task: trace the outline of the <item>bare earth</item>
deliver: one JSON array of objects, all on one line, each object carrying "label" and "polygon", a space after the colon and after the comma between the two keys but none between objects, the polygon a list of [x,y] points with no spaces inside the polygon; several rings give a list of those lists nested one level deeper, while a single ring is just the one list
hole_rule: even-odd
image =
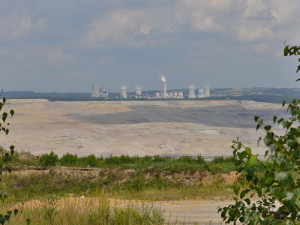
[{"label": "bare earth", "polygon": [[264,147],[256,148],[256,141],[262,133],[255,131],[254,115],[259,115],[270,120],[273,115],[283,116],[284,112],[279,104],[261,103],[250,101],[152,101],[80,102],[50,102],[46,100],[9,100],[9,107],[15,110],[16,114],[10,121],[10,132],[8,136],[0,135],[0,144],[7,149],[9,145],[14,144],[18,151],[29,151],[33,154],[38,155],[52,151],[56,152],[60,156],[68,152],[73,154],[84,155],[94,154],[98,156],[117,155],[125,154],[132,155],[179,155],[228,156],[232,154],[231,145],[238,135],[244,143],[255,148],[255,152],[262,154]]}]

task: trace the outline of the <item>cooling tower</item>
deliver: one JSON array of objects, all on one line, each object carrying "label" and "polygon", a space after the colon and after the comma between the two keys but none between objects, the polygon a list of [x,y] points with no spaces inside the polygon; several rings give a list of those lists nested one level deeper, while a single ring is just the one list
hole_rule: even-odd
[{"label": "cooling tower", "polygon": [[127,99],[127,87],[124,86],[119,89],[121,90],[120,95],[121,99]]},{"label": "cooling tower", "polygon": [[92,88],[92,93],[91,97],[100,97],[99,86],[97,85],[93,85]]},{"label": "cooling tower", "polygon": [[189,94],[188,98],[191,99],[192,99],[196,98],[195,93],[195,88],[192,86],[190,86],[189,89]]},{"label": "cooling tower", "polygon": [[198,98],[204,98],[205,97],[204,93],[204,89],[203,88],[199,88],[201,89],[198,89]]},{"label": "cooling tower", "polygon": [[136,87],[136,98],[140,98],[142,95],[142,91],[141,87]]},{"label": "cooling tower", "polygon": [[204,87],[204,96],[206,97],[210,97],[210,89],[209,85],[208,85]]}]

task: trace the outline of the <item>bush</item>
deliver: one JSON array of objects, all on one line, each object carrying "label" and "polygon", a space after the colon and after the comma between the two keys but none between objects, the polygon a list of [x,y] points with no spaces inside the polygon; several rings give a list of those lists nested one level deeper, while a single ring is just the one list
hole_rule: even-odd
[{"label": "bush", "polygon": [[40,158],[40,160],[39,160],[41,165],[44,166],[53,166],[57,165],[57,164],[59,160],[58,155],[53,152],[52,151],[49,155],[47,154],[42,155]]},{"label": "bush", "polygon": [[60,160],[59,159],[61,165],[64,166],[78,166],[79,162],[78,157],[77,155],[73,155],[68,153],[64,155],[63,156]]},{"label": "bush", "polygon": [[[290,113],[289,119],[273,117],[273,123],[282,126],[283,130],[279,135],[274,132],[271,125],[265,125],[264,129],[266,133],[264,138],[258,140],[263,140],[268,149],[265,153],[265,157],[264,161],[259,160],[252,152],[251,148],[244,146],[239,140],[234,141],[233,148],[234,160],[240,174],[239,180],[239,185],[233,189],[236,195],[234,204],[218,209],[223,219],[226,223],[234,222],[235,225],[238,222],[251,225],[261,224],[265,225],[300,224],[300,133],[300,99],[294,99],[287,108]],[[284,50],[284,55],[300,55],[300,46],[286,46]],[[264,123],[262,119],[255,115],[255,120],[257,124],[256,129],[258,130]],[[257,196],[258,200],[253,200],[252,196]],[[285,102],[281,105],[285,107]],[[297,73],[300,69],[299,65]]]}]

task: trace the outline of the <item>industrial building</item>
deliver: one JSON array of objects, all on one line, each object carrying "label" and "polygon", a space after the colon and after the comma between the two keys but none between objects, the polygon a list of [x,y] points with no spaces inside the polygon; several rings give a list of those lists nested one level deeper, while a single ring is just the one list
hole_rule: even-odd
[{"label": "industrial building", "polygon": [[192,85],[190,85],[189,88],[189,93],[188,98],[191,99],[195,99],[196,98],[195,91],[195,87]]},{"label": "industrial building", "polygon": [[138,99],[142,98],[142,88],[140,87],[136,87],[136,99]]},{"label": "industrial building", "polygon": [[[160,74],[160,80],[163,84],[162,89],[160,92],[154,92],[154,93],[150,91],[150,94],[146,92],[143,94],[141,86],[136,86],[135,90],[135,94],[134,92],[129,92],[127,95],[127,86],[125,85],[120,88],[120,97],[116,94],[111,93],[111,97],[117,99],[128,99],[126,98],[135,99],[182,99],[186,98],[190,99],[203,98],[210,97],[210,89],[209,85],[207,85],[202,88],[198,88],[197,96],[196,93],[196,89],[194,85],[190,85],[188,91],[188,93],[181,91],[172,91],[168,92],[167,89],[167,80],[165,76],[161,73]],[[108,92],[103,88],[105,87],[99,87],[99,85],[95,84],[94,84],[92,88],[92,92],[91,97],[96,98],[108,98]]]},{"label": "industrial building", "polygon": [[210,89],[209,85],[206,85],[204,88],[204,96],[206,97],[210,97]]},{"label": "industrial building", "polygon": [[122,86],[120,89],[120,98],[123,99],[127,99],[127,86]]},{"label": "industrial building", "polygon": [[91,97],[96,98],[108,98],[108,93],[103,86],[99,87],[99,85],[95,84],[92,87],[92,92]]},{"label": "industrial building", "polygon": [[185,98],[183,96],[183,92],[178,91],[172,92],[167,92],[167,84],[166,77],[163,75],[162,74],[160,80],[162,81],[163,85],[163,92],[161,93],[159,92],[155,93],[155,99],[181,99]]},{"label": "industrial building", "polygon": [[204,98],[205,97],[204,93],[204,89],[203,88],[199,88],[198,90],[198,94],[197,97],[200,98]]}]

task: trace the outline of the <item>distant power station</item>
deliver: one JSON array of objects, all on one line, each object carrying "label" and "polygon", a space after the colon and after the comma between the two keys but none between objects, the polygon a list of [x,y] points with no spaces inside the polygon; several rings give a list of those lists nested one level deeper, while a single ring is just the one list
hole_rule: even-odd
[{"label": "distant power station", "polygon": [[210,88],[208,85],[203,88],[198,89],[198,96],[196,97],[200,98],[203,98],[210,97]]},{"label": "distant power station", "polygon": [[189,93],[188,98],[191,99],[195,99],[196,97],[195,93],[195,89],[194,86],[190,85],[189,89]]},{"label": "distant power station", "polygon": [[92,93],[91,97],[96,98],[108,98],[108,92],[103,88],[105,87],[99,87],[99,85],[93,85],[92,89]]},{"label": "distant power station", "polygon": [[123,86],[119,89],[121,90],[120,97],[122,99],[127,99],[127,86]]},{"label": "distant power station", "polygon": [[[184,97],[190,99],[203,98],[210,97],[210,89],[209,85],[207,85],[202,88],[198,88],[197,96],[195,91],[196,89],[194,85],[190,85],[188,91],[188,95],[184,96],[184,92],[182,91],[176,91],[168,92],[167,89],[167,80],[166,78],[162,73],[160,79],[163,85],[162,90],[163,91],[150,94],[143,94],[141,86],[136,86],[135,93],[129,92],[129,97],[127,94],[127,86],[123,85],[120,89],[120,97],[115,96],[115,98],[126,99],[128,98],[133,99],[131,98],[140,99],[184,99]],[[108,98],[108,92],[103,88],[105,87],[98,87],[100,86],[95,84],[92,88],[92,92],[91,97],[96,98]]]},{"label": "distant power station", "polygon": [[178,99],[182,99],[184,98],[183,93],[182,91],[167,92],[167,85],[166,78],[162,73],[160,80],[162,81],[163,85],[163,92],[161,93],[157,92],[155,95],[155,98],[158,99],[171,99],[169,98],[175,99],[173,98]]}]

